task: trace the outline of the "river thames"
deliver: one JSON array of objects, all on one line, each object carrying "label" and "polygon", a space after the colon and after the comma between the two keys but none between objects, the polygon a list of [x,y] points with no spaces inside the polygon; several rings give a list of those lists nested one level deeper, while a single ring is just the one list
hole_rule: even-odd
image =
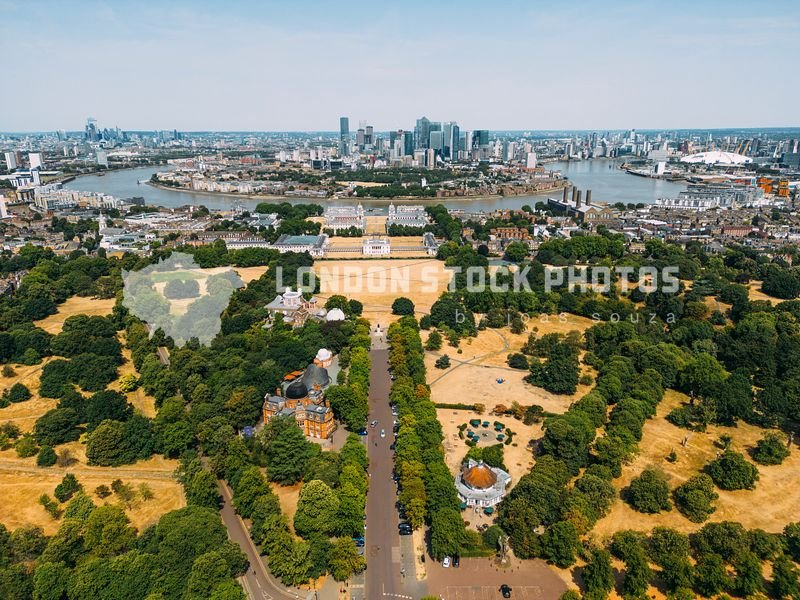
[{"label": "river thames", "polygon": [[[145,183],[157,171],[169,170],[167,167],[148,167],[110,172],[102,176],[88,175],[79,177],[63,186],[69,189],[106,193],[121,199],[144,197],[146,204],[172,208],[188,205],[204,205],[211,209],[231,209],[238,205],[251,209],[261,202],[320,203],[327,206],[346,205],[352,204],[356,199],[344,199],[282,198],[273,200],[220,195],[211,193],[172,190],[154,187]],[[561,171],[574,185],[583,190],[592,189],[592,200],[614,203],[652,203],[659,197],[673,197],[686,188],[681,184],[631,175],[617,168],[617,163],[606,160],[591,160],[549,163],[545,167],[549,170]],[[472,211],[490,211],[500,209],[513,209],[543,201],[548,196],[560,196],[559,191],[539,195],[481,198],[431,198],[394,201],[415,204],[442,204],[451,209],[460,209]],[[364,199],[362,205],[381,213],[391,201],[387,199]]]}]

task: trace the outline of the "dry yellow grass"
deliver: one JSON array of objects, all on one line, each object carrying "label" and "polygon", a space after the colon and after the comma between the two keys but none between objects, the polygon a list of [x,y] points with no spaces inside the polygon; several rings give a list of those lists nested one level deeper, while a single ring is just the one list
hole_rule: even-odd
[{"label": "dry yellow grass", "polygon": [[54,314],[33,323],[37,326],[52,334],[58,334],[62,330],[65,320],[70,317],[75,315],[104,316],[111,314],[112,309],[116,301],[114,298],[106,299],[88,298],[84,297],[72,296],[63,303],[58,306],[58,311]]},{"label": "dry yellow grass", "polygon": [[281,507],[282,512],[287,518],[290,527],[294,532],[293,524],[294,516],[296,512],[299,495],[302,485],[300,483],[290,486],[284,486],[276,484],[272,484],[272,490],[278,497]]},{"label": "dry yellow grass", "polygon": [[433,259],[422,259],[418,260],[349,260],[317,261],[314,265],[314,270],[320,281],[320,292],[318,296],[322,303],[332,295],[342,294],[349,298],[361,301],[364,305],[364,317],[375,323],[387,324],[399,318],[391,314],[391,304],[397,297],[404,296],[411,298],[415,302],[417,314],[422,314],[429,311],[431,306],[446,289],[451,277],[451,272],[444,270],[444,262]]},{"label": "dry yellow grass", "polygon": [[751,301],[765,301],[771,304],[775,304],[781,302],[781,300],[766,294],[762,291],[763,282],[754,280],[747,285],[748,291],[748,296]]},{"label": "dry yellow grass", "polygon": [[[706,463],[714,459],[719,450],[713,443],[723,434],[732,435],[734,449],[745,454],[765,434],[763,429],[742,423],[735,427],[709,426],[707,433],[690,433],[671,424],[664,418],[671,410],[687,400],[685,395],[669,390],[658,408],[657,416],[645,423],[643,441],[639,444],[640,453],[630,464],[624,467],[622,477],[614,481],[615,488],[622,490],[646,467],[655,466],[663,470],[670,479],[670,487],[674,488],[699,472]],[[729,491],[717,490],[720,496],[716,503],[717,509],[708,520],[715,522],[729,520],[741,522],[746,528],[761,528],[770,532],[780,532],[787,523],[797,521],[800,517],[796,499],[796,477],[800,467],[800,454],[795,450],[781,466],[758,466],[760,478],[754,490]],[[607,517],[598,521],[593,534],[603,539],[622,529],[649,530],[656,526],[668,526],[684,532],[696,531],[701,525],[692,523],[676,510],[656,515],[647,515],[636,512],[618,498]],[[673,449],[678,455],[677,463],[669,463],[664,459]],[[681,442],[689,434],[688,447],[682,447]]]},{"label": "dry yellow grass", "polygon": [[[54,491],[64,474],[64,470],[43,470],[39,473],[24,472],[18,473],[0,472],[0,486],[3,490],[3,501],[0,505],[0,522],[10,530],[23,526],[41,526],[46,535],[52,535],[58,529],[60,521],[54,520],[37,501],[42,494],[53,496]],[[98,505],[117,502],[113,496],[101,501],[94,493],[95,488],[100,485],[110,486],[111,482],[118,477],[138,490],[139,484],[144,483],[152,490],[154,497],[146,502],[139,497],[130,508],[124,507],[126,513],[135,527],[140,531],[157,522],[161,515],[185,505],[182,488],[177,482],[164,480],[130,478],[118,475],[114,469],[107,469],[107,473],[96,475],[77,475],[77,478]]]},{"label": "dry yellow grass", "polygon": [[4,390],[18,383],[22,383],[28,388],[32,395],[31,399],[20,403],[12,403],[8,407],[0,409],[0,423],[12,421],[24,432],[31,432],[37,419],[43,414],[56,406],[58,400],[41,398],[38,392],[40,384],[39,380],[40,374],[44,366],[50,359],[45,359],[41,364],[29,366],[19,365],[11,365],[17,374],[11,378],[0,377],[0,384]]},{"label": "dry yellow grass", "polygon": [[[461,352],[445,343],[439,352],[426,352],[425,360],[433,401],[439,403],[483,403],[490,412],[498,403],[508,407],[515,401],[524,406],[541,405],[547,412],[564,413],[571,403],[591,390],[591,385],[579,385],[575,395],[558,395],[523,382],[529,372],[507,368],[506,359],[509,353],[518,352],[533,331],[539,336],[549,333],[582,332],[594,324],[592,320],[572,315],[543,316],[531,320],[528,324],[528,330],[521,334],[511,334],[508,328],[483,330],[476,337],[461,340],[460,345]],[[451,359],[452,366],[445,370],[437,369],[434,364],[440,354],[447,354]],[[585,365],[581,365],[581,373],[594,375],[593,371]],[[427,339],[427,332],[422,336]],[[504,383],[497,383],[500,378]]]}]

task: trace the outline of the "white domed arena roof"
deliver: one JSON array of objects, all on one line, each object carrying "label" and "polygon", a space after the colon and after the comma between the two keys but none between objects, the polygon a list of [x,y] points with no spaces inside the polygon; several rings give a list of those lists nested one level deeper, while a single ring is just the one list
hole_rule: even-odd
[{"label": "white domed arena roof", "polygon": [[328,321],[340,321],[345,320],[345,314],[340,308],[334,308],[327,312],[326,319]]},{"label": "white domed arena roof", "polygon": [[751,163],[752,159],[742,155],[730,152],[716,151],[709,151],[683,157],[680,162],[692,164],[721,165],[741,165]]},{"label": "white domed arena roof", "polygon": [[316,356],[316,360],[323,362],[331,359],[332,355],[331,351],[325,348],[318,349]]}]

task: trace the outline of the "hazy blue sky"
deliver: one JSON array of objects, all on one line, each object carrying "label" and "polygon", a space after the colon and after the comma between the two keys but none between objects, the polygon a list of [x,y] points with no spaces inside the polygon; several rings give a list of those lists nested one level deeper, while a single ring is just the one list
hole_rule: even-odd
[{"label": "hazy blue sky", "polygon": [[386,1],[181,2],[140,0],[74,1],[0,0],[0,36],[4,81],[0,111],[0,131],[81,129],[87,116],[95,116],[101,126],[119,125],[122,129],[335,130],[340,115],[350,116],[351,128],[364,118],[380,130],[412,127],[417,116],[457,121],[466,129],[658,128],[799,125],[800,78],[797,67],[800,1],[774,1],[476,2]]}]

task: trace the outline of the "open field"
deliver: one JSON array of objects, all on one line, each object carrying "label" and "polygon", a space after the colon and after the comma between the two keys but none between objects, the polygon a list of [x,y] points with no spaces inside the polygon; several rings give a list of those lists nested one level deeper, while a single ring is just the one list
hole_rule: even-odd
[{"label": "open field", "polygon": [[[571,403],[581,397],[591,389],[591,385],[579,385],[575,395],[558,395],[528,384],[523,381],[529,372],[510,368],[505,364],[508,353],[518,352],[534,330],[539,336],[549,333],[567,333],[571,331],[583,331],[594,324],[592,320],[572,315],[554,316],[544,315],[530,320],[526,333],[512,334],[507,328],[481,330],[476,337],[461,340],[460,345],[461,352],[445,343],[439,352],[426,352],[425,360],[433,401],[437,403],[479,403],[485,405],[488,413],[498,404],[509,406],[515,401],[524,406],[539,404],[548,412],[564,413]],[[437,357],[445,353],[450,357],[452,366],[444,371],[433,366]],[[590,367],[581,364],[581,374],[595,375]],[[423,332],[423,339],[427,339],[428,332]]]},{"label": "open field", "polygon": [[115,298],[101,299],[84,297],[72,296],[63,303],[59,305],[56,313],[33,323],[37,326],[52,334],[57,334],[61,332],[65,320],[74,315],[101,316],[110,315],[116,300]]},{"label": "open field", "polygon": [[[631,464],[624,467],[622,477],[613,481],[618,490],[625,488],[646,466],[658,466],[669,476],[671,489],[676,487],[698,472],[708,462],[714,459],[719,450],[713,443],[724,433],[732,436],[734,449],[745,454],[763,436],[764,430],[741,422],[737,427],[709,426],[707,433],[690,432],[672,425],[664,418],[671,410],[687,400],[685,395],[669,390],[658,408],[657,416],[645,423],[643,439],[639,446],[640,453]],[[787,523],[800,519],[796,498],[796,479],[800,466],[800,451],[795,449],[781,466],[758,466],[760,478],[754,490],[729,491],[717,490],[720,496],[716,503],[717,509],[708,521],[739,520],[746,528],[761,528],[770,532],[780,532]],[[656,515],[648,515],[636,512],[619,498],[607,516],[599,521],[592,532],[599,538],[607,537],[622,529],[648,530],[656,526],[668,526],[684,532],[698,530],[702,526],[692,523],[676,510]],[[679,459],[671,464],[664,459],[674,449]],[[686,448],[682,447],[681,442],[688,434],[689,440]]]},{"label": "open field", "polygon": [[38,393],[40,383],[39,379],[42,369],[49,359],[45,359],[41,364],[28,366],[22,365],[11,365],[17,375],[8,378],[0,376],[0,385],[4,390],[18,383],[22,383],[28,388],[32,395],[30,399],[24,402],[11,404],[7,407],[0,409],[0,423],[12,421],[24,432],[31,432],[37,419],[43,414],[56,406],[58,400],[41,398]]},{"label": "open field", "polygon": [[766,294],[761,290],[763,282],[754,280],[747,285],[748,292],[748,296],[751,301],[765,301],[774,304],[784,301]]},{"label": "open field", "polygon": [[317,261],[314,265],[314,271],[320,279],[320,293],[318,297],[323,302],[333,294],[342,294],[349,298],[361,301],[364,305],[364,317],[375,323],[387,324],[399,318],[391,314],[391,304],[398,296],[406,296],[414,301],[418,315],[429,311],[432,305],[447,288],[451,273],[445,270],[443,262],[433,259],[409,260],[351,260]]},{"label": "open field", "polygon": [[132,486],[138,491],[139,484],[144,483],[152,489],[155,498],[145,501],[138,497],[126,511],[133,524],[140,530],[154,523],[165,513],[185,505],[182,487],[171,477],[178,463],[160,456],[117,468],[86,466],[85,447],[80,441],[57,446],[57,451],[68,449],[74,461],[68,468],[57,467],[41,468],[36,466],[34,457],[20,459],[12,448],[0,453],[0,487],[3,491],[4,502],[0,504],[0,522],[10,529],[25,525],[36,525],[42,527],[46,534],[51,535],[58,527],[59,521],[53,520],[38,503],[38,499],[43,493],[52,496],[55,488],[67,472],[73,473],[96,504],[118,502],[113,495],[103,501],[94,494],[95,488],[102,484],[109,486],[117,478]]}]

